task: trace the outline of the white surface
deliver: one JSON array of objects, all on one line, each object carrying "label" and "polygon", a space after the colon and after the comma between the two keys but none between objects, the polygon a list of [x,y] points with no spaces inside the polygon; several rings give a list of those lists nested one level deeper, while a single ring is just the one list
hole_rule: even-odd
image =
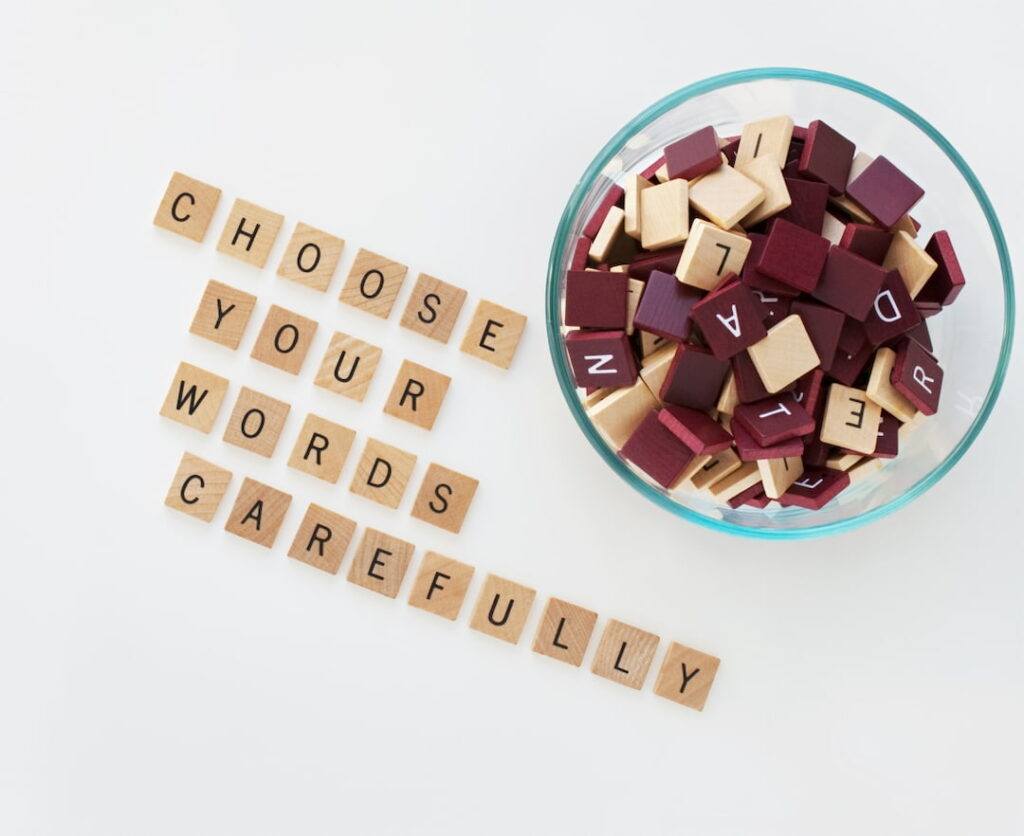
[{"label": "white surface", "polygon": [[[4,439],[0,608],[0,829],[5,833],[692,833],[699,834],[1020,833],[1024,690],[1019,438],[1024,409],[1018,361],[987,431],[945,482],[898,515],[847,536],[787,545],[730,540],[668,517],[609,474],[574,426],[554,382],[543,332],[542,289],[550,236],[576,176],[610,134],[647,103],[685,83],[728,68],[784,63],[830,69],[884,88],[944,129],[985,183],[1019,257],[1021,175],[1007,148],[1024,129],[1017,94],[1022,64],[1015,26],[1000,25],[996,4],[973,3],[962,15],[892,3],[826,8],[797,4],[509,4],[447,4],[428,11],[377,2],[302,9],[297,3],[7,7],[0,36],[2,156]],[[388,600],[284,557],[304,504],[312,499],[476,565],[479,577],[491,570],[641,627],[721,656],[724,663],[703,715],[532,654],[535,611],[517,648],[409,608]],[[407,517],[347,495],[343,482],[331,490],[283,465],[305,409],[318,408],[421,455],[478,474],[483,485],[463,534],[449,537]],[[380,251],[529,314],[528,334],[508,375],[461,355],[341,306],[334,298],[358,245]],[[160,504],[184,448],[296,494],[279,542],[269,553],[223,532],[226,505],[208,527]],[[428,436],[378,415],[400,357],[414,351],[456,379],[435,431]],[[362,408],[312,388],[312,369],[335,327],[386,345],[386,360]],[[244,382],[291,401],[294,409],[277,455],[267,463],[219,440],[235,390]],[[208,438],[156,415],[174,366],[184,358],[230,376],[233,392]],[[296,308],[323,323],[299,381],[260,366],[246,356],[268,301]],[[349,241],[338,277],[324,297],[273,276],[294,221],[316,223]],[[256,292],[261,301],[239,353],[200,343],[186,328],[209,276]],[[225,194],[202,246],[151,227],[150,217],[174,168],[221,186]],[[215,252],[215,239],[236,195],[286,214],[284,234],[262,273]]]}]

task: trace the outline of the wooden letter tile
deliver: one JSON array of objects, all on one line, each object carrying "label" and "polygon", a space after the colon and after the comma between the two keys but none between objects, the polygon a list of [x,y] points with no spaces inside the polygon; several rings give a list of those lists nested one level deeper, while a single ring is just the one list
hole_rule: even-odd
[{"label": "wooden letter tile", "polygon": [[423,273],[419,273],[416,282],[400,321],[401,326],[442,343],[447,343],[467,295],[465,290]]},{"label": "wooden letter tile", "polygon": [[246,328],[257,299],[254,295],[245,292],[211,279],[207,285],[189,330],[194,334],[234,350],[238,346]]},{"label": "wooden letter tile", "polygon": [[699,490],[712,487],[719,481],[727,477],[741,468],[743,464],[735,451],[730,448],[713,455],[702,464],[699,469],[690,478],[694,487]]},{"label": "wooden letter tile", "polygon": [[357,550],[347,577],[348,581],[391,598],[396,597],[416,546],[410,543],[371,528],[367,528]]},{"label": "wooden letter tile", "polygon": [[761,482],[761,476],[757,461],[743,461],[738,469],[718,479],[707,489],[720,502],[724,503]]},{"label": "wooden letter tile", "polygon": [[153,220],[155,225],[174,232],[197,242],[202,242],[221,195],[220,189],[194,179],[178,172],[174,172]]},{"label": "wooden letter tile", "polygon": [[764,190],[755,182],[730,166],[723,165],[693,183],[689,190],[689,202],[701,213],[723,229],[728,230],[736,227],[739,222],[765,198]]},{"label": "wooden letter tile", "polygon": [[533,645],[533,651],[574,666],[580,667],[596,623],[597,613],[556,598],[550,598],[541,620]]},{"label": "wooden letter tile", "polygon": [[474,567],[469,565],[433,552],[427,552],[422,562],[409,597],[408,603],[413,606],[450,620],[455,621],[458,616],[474,572]]},{"label": "wooden letter tile", "polygon": [[492,574],[487,575],[478,598],[470,622],[471,628],[512,644],[517,644],[534,600],[536,592],[530,588]]},{"label": "wooden letter tile", "polygon": [[258,268],[263,267],[283,222],[283,216],[241,199],[236,199],[217,246],[218,251],[235,257]]},{"label": "wooden letter tile", "polygon": [[306,286],[321,292],[326,291],[334,275],[344,244],[342,239],[301,222],[295,228],[277,271],[278,276]]},{"label": "wooden letter tile", "polygon": [[870,399],[904,423],[913,419],[917,411],[916,407],[893,386],[891,378],[897,355],[895,351],[883,346],[876,352],[866,392]]},{"label": "wooden letter tile", "polygon": [[792,314],[770,329],[765,338],[749,347],[748,353],[768,393],[776,393],[819,365],[819,357],[799,315]]},{"label": "wooden letter tile", "polygon": [[[632,386],[616,390],[588,410],[590,420],[606,439],[617,449],[621,448],[650,411],[657,408],[659,402],[643,380],[639,380]],[[673,356],[674,349],[670,349]]]},{"label": "wooden letter tile", "polygon": [[760,157],[743,165],[739,169],[744,175],[759,185],[765,193],[764,199],[740,221],[743,226],[750,227],[777,214],[790,207],[792,200],[783,173],[770,157]]},{"label": "wooden letter tile", "polygon": [[766,157],[772,159],[780,170],[785,166],[794,128],[793,120],[788,116],[779,116],[747,124],[743,127],[735,164],[738,168],[754,160]]},{"label": "wooden letter tile", "polygon": [[360,402],[364,399],[382,355],[382,350],[378,347],[341,332],[334,333],[314,382],[316,385]]},{"label": "wooden letter tile", "polygon": [[339,297],[340,301],[384,319],[388,318],[407,273],[407,266],[391,260],[365,249],[360,248]]},{"label": "wooden letter tile", "polygon": [[356,522],[311,502],[288,552],[288,556],[331,574],[337,574],[356,528]]},{"label": "wooden letter tile", "polygon": [[677,244],[685,240],[688,235],[689,223],[688,186],[685,180],[674,179],[644,190],[640,196],[641,238],[643,249],[653,250]]},{"label": "wooden letter tile", "polygon": [[290,495],[275,489],[250,478],[245,478],[237,498],[225,526],[227,531],[269,549],[272,547],[292,499]]},{"label": "wooden letter tile", "polygon": [[653,185],[647,178],[634,174],[627,176],[624,187],[624,230],[626,234],[638,241],[641,237],[641,215],[640,210],[641,192]]},{"label": "wooden letter tile", "polygon": [[751,246],[750,239],[721,229],[701,219],[695,219],[675,273],[676,277],[685,284],[709,291],[715,288],[728,273],[740,274]]},{"label": "wooden letter tile", "polygon": [[898,270],[901,277],[911,298],[917,297],[938,266],[936,260],[917,244],[913,237],[903,230],[895,233],[881,265],[886,270]]},{"label": "wooden letter tile", "polygon": [[459,533],[478,486],[478,480],[441,466],[432,462],[428,469],[415,501],[411,514],[416,518],[453,533]]},{"label": "wooden letter tile", "polygon": [[224,441],[268,458],[272,456],[290,409],[290,405],[244,386],[239,394],[223,436]]},{"label": "wooden letter tile", "polygon": [[624,210],[613,205],[608,210],[589,249],[588,256],[595,262],[605,262],[624,236],[624,225],[625,217]]},{"label": "wooden letter tile", "polygon": [[804,468],[802,461],[799,457],[785,457],[776,459],[762,459],[757,462],[764,491],[767,496],[772,499],[778,499],[785,493],[794,482],[802,476]]},{"label": "wooden letter tile", "polygon": [[232,477],[231,472],[186,451],[183,455],[165,500],[165,505],[210,523],[217,509]]},{"label": "wooden letter tile", "polygon": [[400,503],[417,457],[400,449],[371,438],[367,442],[350,486],[350,491],[394,510]]},{"label": "wooden letter tile", "polygon": [[209,433],[218,414],[229,383],[227,379],[182,361],[179,365],[160,411],[161,415],[205,433]]},{"label": "wooden letter tile", "polygon": [[317,322],[273,304],[269,310],[251,353],[254,359],[295,375],[299,373],[317,328]]},{"label": "wooden letter tile", "polygon": [[311,413],[306,418],[297,438],[287,465],[333,484],[337,481],[356,434],[354,430]]},{"label": "wooden letter tile", "polygon": [[720,659],[672,641],[669,646],[653,691],[660,696],[699,711],[703,709],[720,663]]},{"label": "wooden letter tile", "polygon": [[482,299],[478,304],[461,345],[461,351],[505,369],[511,364],[527,320],[525,316]]},{"label": "wooden letter tile", "polygon": [[833,383],[830,388],[820,432],[822,442],[846,449],[866,454],[874,453],[877,441],[877,435],[881,414],[881,407],[870,399],[865,391]]},{"label": "wooden letter tile", "polygon": [[659,642],[659,637],[655,635],[615,620],[610,620],[606,626],[600,640],[591,669],[593,673],[637,690],[641,688],[645,680]]},{"label": "wooden letter tile", "polygon": [[383,410],[387,414],[427,430],[431,430],[442,405],[451,380],[448,376],[406,359],[402,364]]}]

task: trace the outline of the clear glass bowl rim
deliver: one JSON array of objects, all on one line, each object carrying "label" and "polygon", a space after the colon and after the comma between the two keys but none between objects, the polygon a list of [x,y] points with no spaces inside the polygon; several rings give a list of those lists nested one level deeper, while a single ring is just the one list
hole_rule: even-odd
[{"label": "clear glass bowl rim", "polygon": [[[1012,347],[1015,313],[1013,276],[1004,234],[987,194],[963,157],[935,127],[913,110],[882,91],[841,75],[801,68],[769,67],[745,69],[716,75],[688,85],[659,100],[633,118],[611,138],[592,161],[573,190],[558,225],[548,266],[546,312],[549,348],[559,385],[574,417],[589,442],[615,472],[642,495],[676,515],[713,530],[753,538],[776,540],[803,539],[849,531],[896,511],[935,485],[963,456],[985,424],[1003,386]],[[967,433],[937,467],[898,497],[881,506],[847,519],[823,525],[787,530],[747,527],[709,518],[677,504],[633,473],[603,440],[588,419],[579,398],[563,351],[560,327],[560,267],[564,259],[571,225],[588,191],[629,138],[672,109],[694,97],[726,87],[764,79],[813,81],[853,91],[876,101],[907,119],[922,131],[942,150],[966,181],[984,213],[998,254],[1004,290],[1004,326],[998,363],[983,404]]]}]

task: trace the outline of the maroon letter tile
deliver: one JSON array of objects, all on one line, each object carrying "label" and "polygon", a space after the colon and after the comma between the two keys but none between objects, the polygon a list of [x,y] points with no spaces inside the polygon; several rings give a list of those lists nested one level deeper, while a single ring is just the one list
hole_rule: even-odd
[{"label": "maroon letter tile", "polygon": [[697,455],[708,455],[719,452],[732,446],[732,435],[704,411],[668,404],[657,414],[661,423],[689,447]]},{"label": "maroon letter tile", "polygon": [[699,289],[682,283],[674,275],[656,270],[649,276],[634,318],[634,327],[664,337],[680,342],[689,338],[692,324],[689,316],[691,308],[700,300],[703,294]]},{"label": "maroon letter tile", "polygon": [[774,219],[764,249],[757,263],[757,271],[803,292],[812,292],[818,284],[829,250],[830,242],[822,236],[784,219]]},{"label": "maroon letter tile", "polygon": [[932,415],[936,413],[940,398],[943,380],[943,371],[936,359],[915,340],[907,339],[897,348],[896,357],[891,375],[891,384],[899,392],[925,415]]},{"label": "maroon letter tile", "polygon": [[698,346],[682,343],[676,350],[673,360],[661,389],[660,398],[664,402],[701,410],[708,410],[716,405],[726,375],[729,369],[729,362],[718,359],[708,350]]},{"label": "maroon letter tile", "polygon": [[884,226],[891,229],[920,199],[924,193],[922,189],[884,156],[878,156],[846,189],[846,194],[854,200]]},{"label": "maroon letter tile", "polygon": [[[738,282],[721,289],[718,288],[692,307],[690,316],[699,326],[704,337],[715,356],[721,360],[726,360],[767,336],[767,329],[763,323],[758,301],[749,288]],[[728,276],[721,284],[727,286]]]},{"label": "maroon letter tile", "polygon": [[628,338],[624,331],[595,331],[591,332],[573,331],[566,335],[566,347],[577,385],[581,387],[620,387],[630,385],[636,381],[638,374],[637,363]]},{"label": "maroon letter tile", "polygon": [[667,488],[671,486],[694,457],[694,452],[660,422],[657,410],[652,410],[634,431],[620,451],[620,455],[640,468],[659,484]]},{"label": "maroon letter tile", "polygon": [[826,183],[833,195],[840,195],[845,191],[849,174],[855,151],[855,144],[820,120],[814,120],[808,125],[806,137],[798,165],[798,170],[801,175]]},{"label": "maroon letter tile", "polygon": [[937,262],[937,267],[914,301],[925,303],[932,302],[945,306],[953,303],[965,284],[965,279],[947,231],[936,231],[924,249]]},{"label": "maroon letter tile", "polygon": [[819,283],[812,293],[815,298],[859,321],[863,321],[868,315],[886,277],[886,271],[878,265],[845,248],[833,246],[829,249],[825,266]]},{"label": "maroon letter tile", "polygon": [[669,178],[680,178],[689,180],[715,169],[721,165],[721,155],[717,134],[712,126],[707,126],[665,147],[665,162]]},{"label": "maroon letter tile", "polygon": [[892,270],[887,275],[867,317],[864,321],[864,329],[869,341],[876,346],[907,332],[921,323],[922,318],[908,292],[898,270]]},{"label": "maroon letter tile", "polygon": [[623,273],[588,271],[568,271],[566,277],[564,324],[568,326],[601,329],[623,329],[626,324],[626,303],[628,292],[628,277]]},{"label": "maroon letter tile", "polygon": [[750,404],[741,404],[735,410],[732,420],[732,427],[739,425],[746,429],[759,445],[767,447],[814,432],[815,420],[790,392],[781,394]]}]

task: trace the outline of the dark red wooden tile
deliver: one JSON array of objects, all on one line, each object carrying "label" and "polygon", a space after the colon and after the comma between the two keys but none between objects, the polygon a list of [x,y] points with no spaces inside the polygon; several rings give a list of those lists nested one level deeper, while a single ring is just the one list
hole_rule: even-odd
[{"label": "dark red wooden tile", "polygon": [[960,293],[965,283],[965,278],[947,231],[937,231],[931,238],[924,250],[937,262],[937,268],[915,299],[920,302],[936,302],[944,306],[952,304]]},{"label": "dark red wooden tile", "polygon": [[854,200],[884,226],[891,229],[921,198],[925,192],[919,186],[884,156],[878,156],[860,175],[847,186],[846,194]]},{"label": "dark red wooden tile", "polygon": [[846,318],[843,313],[828,307],[809,300],[798,299],[791,304],[790,313],[799,315],[817,354],[821,368],[827,368],[831,365]]},{"label": "dark red wooden tile", "polygon": [[758,444],[768,447],[793,438],[803,436],[814,431],[816,422],[810,413],[796,400],[792,393],[782,393],[751,404],[741,404],[734,410],[731,427],[739,425],[746,429]]},{"label": "dark red wooden tile", "polygon": [[588,254],[590,248],[592,244],[592,240],[584,236],[579,238],[574,250],[570,265],[570,270],[582,270],[587,266]]},{"label": "dark red wooden tile", "polygon": [[571,331],[565,337],[566,348],[577,385],[581,387],[620,387],[630,385],[636,381],[638,374],[637,362],[628,338],[624,331]]},{"label": "dark red wooden tile", "polygon": [[786,177],[785,183],[791,199],[791,205],[774,216],[793,223],[816,234],[821,234],[829,197],[829,190],[826,184],[808,180]]},{"label": "dark red wooden tile", "polygon": [[648,332],[677,341],[682,341],[689,338],[692,326],[690,315],[691,308],[702,298],[703,294],[699,289],[681,283],[674,275],[654,270],[650,275],[634,317],[634,326]]},{"label": "dark red wooden tile", "polygon": [[797,506],[812,510],[818,510],[832,500],[850,484],[849,473],[825,468],[810,468],[783,494],[779,501],[783,506]]},{"label": "dark red wooden tile", "polygon": [[721,285],[692,307],[690,316],[700,328],[704,338],[716,357],[722,360],[726,360],[767,336],[767,330],[762,320],[758,301],[749,288],[738,282],[731,282],[736,277],[731,273]]},{"label": "dark red wooden tile", "polygon": [[814,120],[808,125],[806,137],[799,162],[798,169],[802,175],[811,177],[827,185],[833,195],[840,195],[845,191],[855,151],[855,144],[821,120]]},{"label": "dark red wooden tile", "polygon": [[634,431],[620,451],[620,455],[640,468],[659,484],[666,488],[671,486],[694,457],[693,451],[683,443],[658,420],[658,410],[652,410]]},{"label": "dark red wooden tile", "polygon": [[659,420],[696,454],[707,455],[719,452],[732,446],[732,435],[705,412],[668,403],[658,414]]},{"label": "dark red wooden tile", "polygon": [[757,271],[803,292],[812,292],[818,284],[830,247],[829,241],[818,234],[783,219],[774,219],[763,250],[757,263]]},{"label": "dark red wooden tile", "polygon": [[823,406],[824,402],[823,396],[824,388],[825,372],[819,368],[807,373],[796,381],[793,391],[793,395],[797,402],[813,417],[818,418],[819,407]]},{"label": "dark red wooden tile", "polygon": [[[933,352],[933,346],[926,320],[923,318],[921,323],[908,331],[903,336],[916,341],[929,352]],[[915,300],[915,306],[922,315],[925,319],[929,314],[923,311],[921,307]]]},{"label": "dark red wooden tile", "polygon": [[809,437],[805,441],[805,448],[802,458],[805,468],[824,468],[829,457],[833,449],[832,446],[823,442],[815,435]]},{"label": "dark red wooden tile", "polygon": [[769,446],[765,446],[758,444],[756,439],[741,425],[733,424],[731,428],[738,455],[742,461],[755,461],[764,459],[802,456],[804,451],[804,440],[800,438],[794,438]]},{"label": "dark red wooden tile", "polygon": [[592,239],[596,236],[608,213],[611,208],[624,199],[624,190],[621,186],[613,185],[594,211],[583,231],[584,236]]},{"label": "dark red wooden tile", "polygon": [[734,166],[736,161],[737,154],[740,141],[740,137],[732,137],[727,140],[726,144],[721,147],[721,153],[726,156],[727,162],[730,166]]},{"label": "dark red wooden tile", "polygon": [[648,168],[641,172],[640,176],[653,182],[654,182],[656,173],[665,163],[665,158],[662,156],[649,165]]},{"label": "dark red wooden tile", "polygon": [[665,157],[669,178],[680,178],[688,180],[718,168],[721,164],[721,151],[716,131],[713,127],[708,126],[666,146]]},{"label": "dark red wooden tile", "polygon": [[865,341],[859,350],[851,353],[841,349],[837,351],[832,364],[827,371],[828,375],[844,385],[852,386],[863,371],[874,354],[874,348],[869,341]]},{"label": "dark red wooden tile", "polygon": [[744,504],[759,509],[764,509],[772,501],[762,490],[759,494],[747,499]]},{"label": "dark red wooden tile", "polygon": [[748,403],[758,401],[770,396],[763,383],[748,353],[744,350],[730,359],[738,398],[741,403]]},{"label": "dark red wooden tile", "polygon": [[896,351],[896,358],[890,378],[893,387],[923,413],[927,415],[934,415],[938,408],[943,381],[943,371],[936,358],[914,339],[906,339]]},{"label": "dark red wooden tile", "polygon": [[717,359],[708,349],[695,345],[681,344],[676,350],[673,360],[659,395],[664,403],[689,407],[700,410],[708,410],[716,405],[726,375],[729,369],[729,362]]},{"label": "dark red wooden tile", "polygon": [[839,245],[844,248],[876,264],[881,265],[892,241],[892,235],[888,230],[867,224],[859,223],[847,223]]},{"label": "dark red wooden tile", "polygon": [[612,330],[625,328],[628,290],[628,277],[622,273],[583,271],[569,271],[566,276],[564,324],[568,326]]},{"label": "dark red wooden tile", "polygon": [[832,246],[829,250],[820,281],[812,293],[815,298],[859,321],[866,319],[886,277],[886,271],[867,259],[840,246]]},{"label": "dark red wooden tile", "polygon": [[[735,510],[743,505],[753,505],[755,500],[761,497],[766,497],[761,483],[758,483],[753,486],[745,490],[728,501],[728,505]],[[763,505],[754,507],[765,507]]]},{"label": "dark red wooden tile", "polygon": [[794,142],[805,142],[808,135],[808,127],[798,125],[794,125],[791,140],[791,144]]},{"label": "dark red wooden tile", "polygon": [[897,456],[899,451],[899,429],[901,425],[900,421],[887,411],[882,410],[878,433],[878,439],[873,456],[877,458],[893,458]]},{"label": "dark red wooden tile", "polygon": [[898,270],[891,270],[887,275],[867,317],[864,321],[865,332],[870,342],[876,346],[907,332],[921,323],[922,318],[908,292]]},{"label": "dark red wooden tile", "polygon": [[683,246],[663,249],[653,254],[641,255],[629,263],[628,274],[631,278],[646,280],[654,270],[674,274],[682,254]]}]

